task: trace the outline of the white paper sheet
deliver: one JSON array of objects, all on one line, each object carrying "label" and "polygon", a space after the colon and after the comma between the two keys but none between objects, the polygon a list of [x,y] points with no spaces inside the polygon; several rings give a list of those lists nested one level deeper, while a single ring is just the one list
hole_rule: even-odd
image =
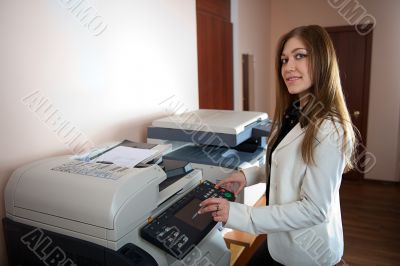
[{"label": "white paper sheet", "polygon": [[141,162],[157,153],[157,150],[145,149],[141,149],[122,146],[118,146],[96,158],[96,162],[111,163],[120,166],[132,168]]}]

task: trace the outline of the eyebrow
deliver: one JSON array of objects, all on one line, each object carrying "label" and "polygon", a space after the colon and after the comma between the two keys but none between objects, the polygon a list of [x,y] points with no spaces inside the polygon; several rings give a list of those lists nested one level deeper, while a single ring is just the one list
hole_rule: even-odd
[{"label": "eyebrow", "polygon": [[[298,47],[300,48],[296,48],[291,51],[291,54],[295,53],[297,50],[303,50],[307,51],[307,49],[306,48]],[[285,56],[286,55],[282,52],[281,56]]]}]

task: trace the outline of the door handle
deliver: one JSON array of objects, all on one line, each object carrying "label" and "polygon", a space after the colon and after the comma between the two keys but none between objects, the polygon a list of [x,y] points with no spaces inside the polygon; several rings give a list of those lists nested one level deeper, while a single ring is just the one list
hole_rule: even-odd
[{"label": "door handle", "polygon": [[353,115],[357,120],[360,115],[360,111],[355,111],[354,110]]}]

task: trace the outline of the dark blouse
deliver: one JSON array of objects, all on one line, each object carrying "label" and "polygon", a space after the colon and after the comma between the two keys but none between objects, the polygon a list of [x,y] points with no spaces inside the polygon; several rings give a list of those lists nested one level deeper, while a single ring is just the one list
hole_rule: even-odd
[{"label": "dark blouse", "polygon": [[[282,125],[277,138],[274,143],[272,143],[271,149],[269,153],[269,158],[267,158],[269,163],[269,166],[271,166],[271,160],[273,151],[274,151],[279,144],[284,138],[295,126],[299,121],[300,113],[299,101],[296,101],[288,107],[285,113],[283,118]],[[266,198],[269,199],[270,182],[270,178],[268,178],[266,189]],[[270,200],[267,200],[267,206],[269,201]]]}]

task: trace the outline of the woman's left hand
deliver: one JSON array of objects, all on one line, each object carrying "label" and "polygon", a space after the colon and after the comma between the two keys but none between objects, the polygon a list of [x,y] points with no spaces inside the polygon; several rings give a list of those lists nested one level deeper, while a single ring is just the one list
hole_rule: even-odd
[{"label": "woman's left hand", "polygon": [[229,215],[229,203],[230,202],[225,199],[221,198],[209,198],[200,203],[200,207],[199,214],[201,214],[209,212],[212,214],[214,221],[226,223],[228,219]]}]

